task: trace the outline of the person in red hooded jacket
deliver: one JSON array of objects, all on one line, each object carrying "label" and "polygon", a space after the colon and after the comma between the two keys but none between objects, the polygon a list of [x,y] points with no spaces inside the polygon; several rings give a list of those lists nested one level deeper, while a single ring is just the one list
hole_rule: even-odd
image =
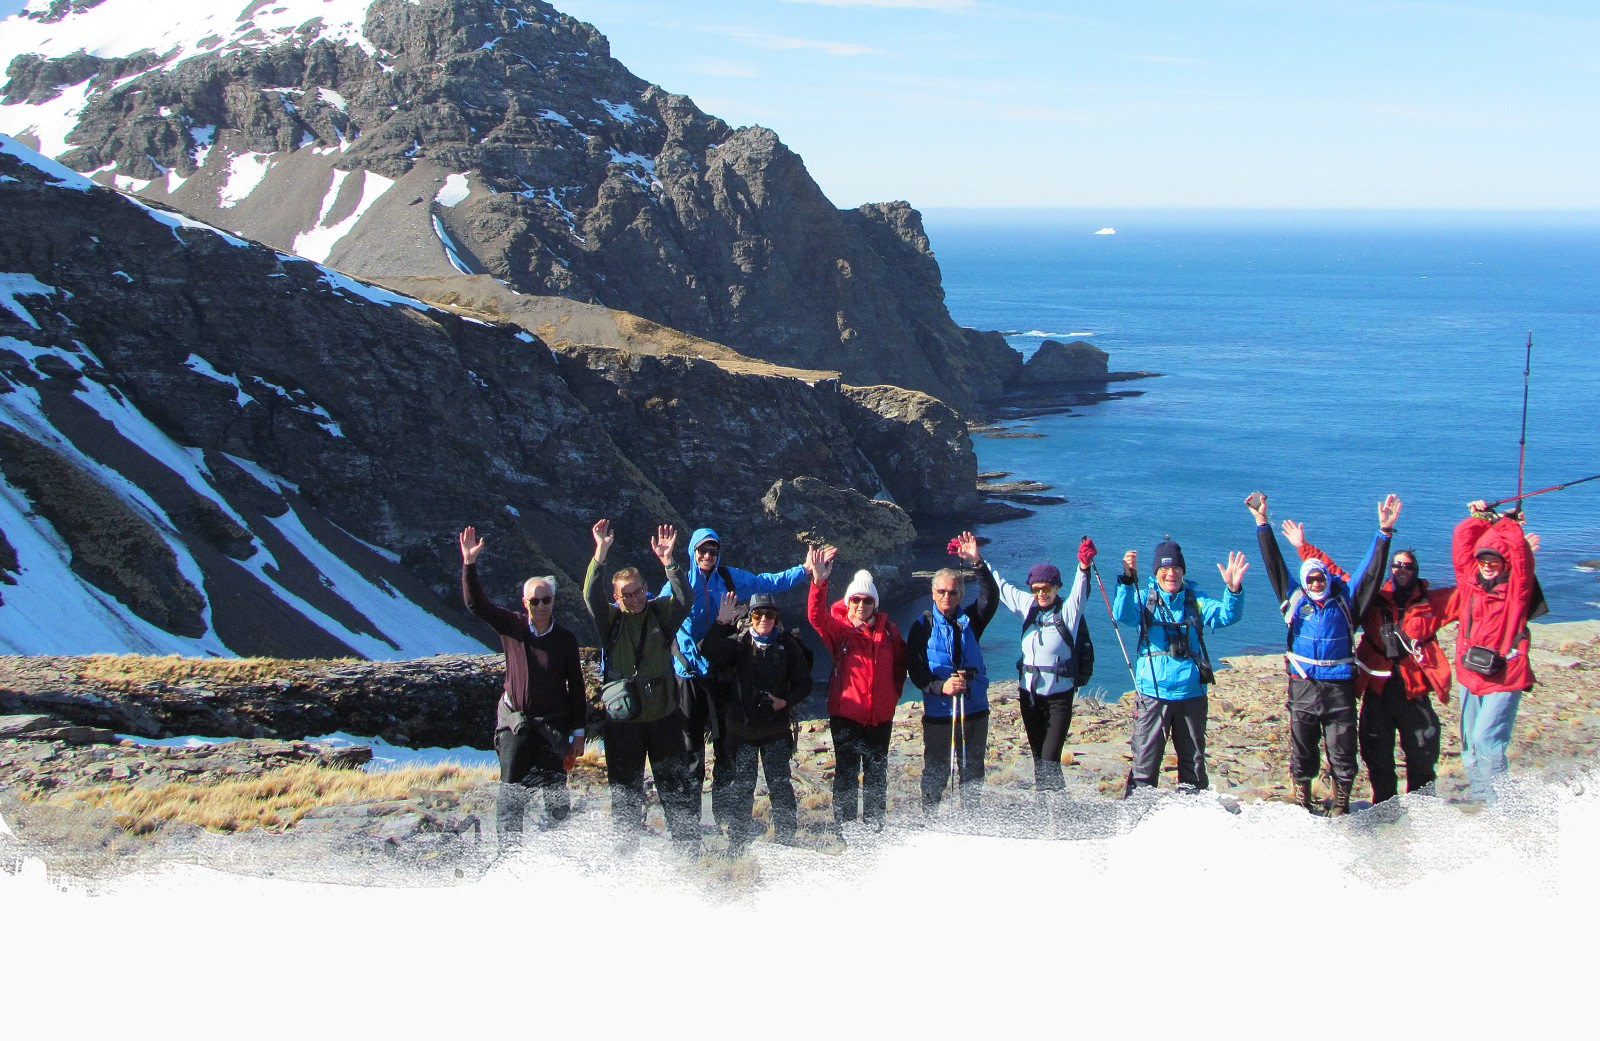
[{"label": "person in red hooded jacket", "polygon": [[1454,615],[1459,621],[1456,645],[1456,674],[1462,698],[1461,737],[1463,766],[1473,795],[1487,802],[1494,802],[1494,780],[1508,769],[1506,752],[1522,695],[1536,682],[1528,659],[1529,637],[1527,625],[1536,598],[1533,554],[1537,537],[1524,536],[1520,511],[1498,516],[1482,499],[1469,504],[1470,515],[1456,526],[1452,543],[1452,560],[1458,587]]},{"label": "person in red hooded jacket", "polygon": [[858,571],[847,589],[845,598],[829,607],[826,594],[835,552],[832,546],[809,549],[804,566],[812,578],[808,601],[808,619],[833,658],[833,665],[828,684],[828,714],[836,761],[833,784],[833,811],[836,825],[860,819],[876,830],[882,829],[887,801],[887,761],[895,710],[907,673],[907,646],[896,625],[880,610],[878,593],[869,571]]},{"label": "person in red hooded jacket", "polygon": [[[1404,548],[1393,553],[1389,579],[1377,592],[1362,620],[1362,635],[1357,650],[1356,693],[1361,702],[1357,728],[1359,751],[1369,777],[1374,805],[1392,798],[1399,792],[1394,750],[1397,735],[1404,756],[1408,794],[1434,782],[1441,745],[1441,728],[1429,695],[1437,696],[1441,704],[1448,704],[1452,675],[1450,659],[1436,641],[1438,631],[1450,622],[1455,586],[1433,587],[1419,576],[1416,552]],[[1315,558],[1340,571],[1330,557],[1303,537],[1303,527],[1288,535],[1303,560]]]}]

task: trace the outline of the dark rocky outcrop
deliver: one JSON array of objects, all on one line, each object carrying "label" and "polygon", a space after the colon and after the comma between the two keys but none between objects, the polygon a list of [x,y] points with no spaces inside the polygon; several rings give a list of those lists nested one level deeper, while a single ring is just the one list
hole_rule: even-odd
[{"label": "dark rocky outcrop", "polygon": [[[736,357],[721,362],[573,344],[557,354],[527,331],[487,323],[368,287],[322,267],[149,210],[109,190],[68,184],[12,147],[0,151],[0,208],[28,234],[0,237],[0,270],[33,280],[14,310],[1,307],[0,390],[36,412],[36,437],[7,430],[0,468],[40,515],[70,531],[74,568],[161,629],[187,633],[204,616],[217,640],[238,654],[398,656],[400,637],[327,577],[335,559],[377,590],[410,601],[459,640],[480,638],[485,630],[458,610],[456,530],[475,523],[490,539],[482,569],[492,593],[504,598],[527,573],[557,574],[562,619],[587,634],[577,586],[593,548],[587,530],[598,515],[617,522],[623,558],[643,559],[647,532],[660,522],[727,526],[740,563],[763,569],[798,562],[802,528],[768,509],[773,483],[808,478],[837,493],[835,525],[882,530],[870,543],[885,564],[897,562],[915,532],[868,497],[890,494],[916,517],[973,495],[975,464],[963,427],[949,408],[925,395],[895,388],[841,388],[833,379],[799,379]],[[107,473],[125,482],[101,500],[82,482]],[[197,589],[172,562],[171,553],[191,559],[202,577]],[[109,526],[77,516],[102,500]],[[113,574],[84,573],[96,558]],[[308,557],[307,539],[329,555]]]},{"label": "dark rocky outcrop", "polygon": [[1108,354],[1087,341],[1079,340],[1066,344],[1046,339],[1024,365],[1025,376],[1030,384],[1069,384],[1105,382],[1109,379]]},{"label": "dark rocky outcrop", "polygon": [[[339,39],[316,22],[274,34],[259,31],[274,12],[254,4],[240,18],[238,45],[179,56],[18,56],[0,88],[0,102],[41,104],[88,80],[88,97],[61,161],[225,228],[364,277],[447,275],[462,269],[492,275],[520,291],[597,302],[776,363],[839,371],[852,384],[890,383],[925,391],[966,410],[997,395],[1020,370],[1020,357],[998,336],[959,329],[946,311],[940,275],[918,213],[904,201],[840,210],[827,200],[799,157],[765,127],[732,128],[688,100],[640,80],[612,58],[602,34],[536,0],[373,0],[361,30],[371,50]],[[259,187],[242,194],[240,168],[264,170]],[[341,238],[326,231],[371,205]]]}]

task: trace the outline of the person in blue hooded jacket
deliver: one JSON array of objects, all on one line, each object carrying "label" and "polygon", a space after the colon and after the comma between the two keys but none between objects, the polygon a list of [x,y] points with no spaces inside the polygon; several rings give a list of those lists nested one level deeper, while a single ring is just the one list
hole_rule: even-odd
[{"label": "person in blue hooded jacket", "polygon": [[1242,579],[1249,567],[1243,552],[1230,552],[1227,565],[1217,564],[1226,589],[1221,600],[1206,595],[1186,577],[1186,566],[1180,546],[1169,538],[1156,546],[1154,576],[1141,595],[1137,572],[1137,551],[1125,552],[1113,610],[1117,622],[1138,628],[1135,671],[1137,705],[1131,744],[1133,761],[1125,789],[1157,786],[1169,730],[1176,753],[1179,785],[1201,790],[1209,786],[1205,757],[1205,735],[1209,707],[1206,687],[1210,680],[1210,664],[1204,646],[1202,627],[1215,629],[1236,623],[1243,614]]},{"label": "person in blue hooded jacket", "polygon": [[[784,592],[805,582],[809,576],[802,563],[781,572],[756,573],[721,563],[719,532],[708,527],[695,530],[690,537],[689,553],[694,565],[687,573],[691,596],[689,611],[676,634],[677,653],[674,664],[680,695],[687,712],[692,761],[691,768],[697,791],[703,791],[706,769],[705,745],[709,732],[714,756],[713,787],[719,787],[732,778],[732,765],[723,752],[717,710],[720,696],[700,644],[715,623],[725,593],[734,592],[738,603],[747,603],[750,597],[759,593],[772,594]],[[671,595],[664,586],[662,595]],[[713,799],[714,815],[717,800]]]},{"label": "person in blue hooded jacket", "polygon": [[[1384,580],[1392,532],[1402,504],[1392,493],[1378,505],[1379,528],[1352,585],[1316,557],[1301,562],[1298,583],[1287,568],[1268,518],[1265,495],[1257,491],[1245,500],[1257,524],[1258,545],[1287,627],[1285,659],[1288,682],[1287,709],[1290,715],[1290,768],[1296,801],[1309,812],[1316,812],[1312,786],[1321,769],[1319,746],[1325,741],[1334,788],[1328,816],[1346,815],[1357,769],[1356,630]],[[1285,535],[1296,547],[1305,539],[1303,526],[1287,519],[1282,526]]]}]

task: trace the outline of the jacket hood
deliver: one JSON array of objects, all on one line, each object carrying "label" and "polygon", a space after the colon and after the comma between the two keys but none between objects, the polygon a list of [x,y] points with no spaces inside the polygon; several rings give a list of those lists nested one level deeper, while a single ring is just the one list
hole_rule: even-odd
[{"label": "jacket hood", "polygon": [[1489,526],[1474,544],[1473,551],[1474,558],[1481,551],[1487,550],[1496,553],[1508,563],[1515,558],[1514,553],[1517,540],[1523,538],[1521,525],[1496,523]]},{"label": "jacket hood", "polygon": [[719,549],[722,541],[716,530],[706,527],[697,529],[693,532],[689,541],[688,548],[691,555],[700,544],[708,540],[718,543]]}]

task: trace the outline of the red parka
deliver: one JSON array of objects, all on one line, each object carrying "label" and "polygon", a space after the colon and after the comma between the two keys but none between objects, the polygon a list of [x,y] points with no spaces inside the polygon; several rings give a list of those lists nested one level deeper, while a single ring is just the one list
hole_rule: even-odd
[{"label": "red parka", "polygon": [[897,627],[883,611],[877,611],[868,627],[858,628],[849,622],[846,603],[842,600],[827,607],[827,583],[812,582],[808,600],[808,619],[833,657],[828,693],[828,713],[866,726],[875,726],[892,721],[906,675],[906,644]]},{"label": "red parka", "polygon": [[[1432,589],[1426,580],[1418,579],[1406,604],[1396,604],[1392,580],[1385,583],[1374,597],[1362,621],[1362,636],[1356,651],[1357,662],[1356,689],[1358,695],[1382,693],[1394,668],[1398,667],[1408,698],[1414,700],[1434,693],[1443,704],[1448,702],[1451,683],[1451,663],[1436,641],[1438,631],[1455,619],[1452,614],[1455,587]],[[1392,622],[1398,625],[1410,652],[1392,663],[1385,655],[1381,631],[1384,624]],[[1298,549],[1301,560],[1315,558],[1343,573],[1327,554],[1307,541]]]},{"label": "red parka", "polygon": [[[1458,586],[1453,614],[1460,622],[1456,645],[1456,677],[1470,694],[1529,690],[1535,681],[1528,658],[1529,637],[1527,627],[1534,576],[1534,562],[1521,525],[1507,516],[1491,520],[1469,517],[1456,526],[1452,544],[1452,558]],[[1461,667],[1462,655],[1471,646],[1487,646],[1506,659],[1505,666],[1489,677]],[[1475,556],[1479,549],[1493,549],[1507,562],[1503,579],[1487,590],[1480,584]]]}]

